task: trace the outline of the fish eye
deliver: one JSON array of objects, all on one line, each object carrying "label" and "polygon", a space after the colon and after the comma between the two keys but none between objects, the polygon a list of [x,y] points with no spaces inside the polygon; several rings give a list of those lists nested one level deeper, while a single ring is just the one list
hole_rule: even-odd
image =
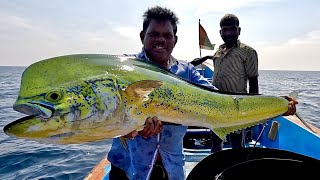
[{"label": "fish eye", "polygon": [[46,99],[50,101],[57,101],[61,99],[62,97],[62,93],[58,91],[53,91],[55,92],[50,92],[46,94]]}]

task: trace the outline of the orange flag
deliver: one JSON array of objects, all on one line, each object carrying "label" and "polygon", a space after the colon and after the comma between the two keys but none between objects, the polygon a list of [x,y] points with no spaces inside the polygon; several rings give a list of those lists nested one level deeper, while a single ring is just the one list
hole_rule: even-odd
[{"label": "orange flag", "polygon": [[199,22],[199,45],[201,49],[211,50],[215,50],[214,49],[215,44],[211,44],[211,43],[205,30],[200,23],[200,20]]}]

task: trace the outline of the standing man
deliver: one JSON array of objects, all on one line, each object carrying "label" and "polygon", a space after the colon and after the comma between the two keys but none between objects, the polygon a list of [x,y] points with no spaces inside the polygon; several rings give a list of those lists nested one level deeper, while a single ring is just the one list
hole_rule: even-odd
[{"label": "standing man", "polygon": [[[243,43],[238,40],[241,30],[239,26],[239,20],[236,15],[231,14],[227,14],[220,20],[220,34],[224,42],[213,56],[206,56],[202,58],[195,60],[191,62],[195,67],[208,59],[213,59],[214,65],[214,74],[212,82],[214,86],[218,88],[219,90],[234,93],[247,93],[249,89],[249,91],[249,94],[259,94],[258,79],[258,56],[256,51],[251,47]],[[242,130],[237,132],[229,134],[229,140],[231,144],[232,148],[244,147],[245,135],[245,130]],[[223,141],[217,136],[212,132],[212,152],[220,151],[223,147]],[[248,90],[247,87],[248,83],[250,85]]]},{"label": "standing man", "polygon": [[[187,130],[186,126],[168,123],[163,123],[156,117],[151,117],[146,120],[146,127],[140,132],[134,131],[125,136],[126,140],[127,148],[124,147],[119,138],[114,139],[110,152],[108,154],[108,159],[111,163],[110,179],[132,179],[136,180],[155,179],[163,179],[178,180],[185,179],[183,145],[183,138]],[[186,61],[180,61],[175,59],[171,54],[178,39],[177,34],[177,28],[178,18],[171,10],[157,6],[147,10],[144,14],[143,29],[140,33],[140,38],[143,45],[142,51],[135,56],[146,61],[151,61],[179,76],[195,83],[213,88],[212,84],[206,80],[200,74],[192,64]]]}]

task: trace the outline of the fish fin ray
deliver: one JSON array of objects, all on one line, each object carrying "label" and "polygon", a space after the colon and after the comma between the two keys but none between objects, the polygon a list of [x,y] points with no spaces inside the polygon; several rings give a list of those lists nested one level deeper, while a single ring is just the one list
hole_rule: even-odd
[{"label": "fish fin ray", "polygon": [[231,133],[247,128],[252,127],[254,126],[265,122],[269,120],[263,120],[259,122],[254,122],[239,126],[224,127],[218,128],[214,128],[213,131],[219,138],[225,141],[226,140],[226,136]]},{"label": "fish fin ray", "polygon": [[226,139],[227,133],[225,133],[224,128],[216,128],[212,130],[221,140],[225,141]]}]

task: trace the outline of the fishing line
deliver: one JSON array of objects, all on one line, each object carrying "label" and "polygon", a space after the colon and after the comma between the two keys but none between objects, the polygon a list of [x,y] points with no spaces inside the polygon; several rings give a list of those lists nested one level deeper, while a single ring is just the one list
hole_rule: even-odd
[{"label": "fishing line", "polygon": [[263,126],[261,131],[253,147],[250,152],[246,158],[247,161],[251,155],[253,151],[260,139],[264,131],[266,126],[267,126],[267,123],[263,123]]}]

